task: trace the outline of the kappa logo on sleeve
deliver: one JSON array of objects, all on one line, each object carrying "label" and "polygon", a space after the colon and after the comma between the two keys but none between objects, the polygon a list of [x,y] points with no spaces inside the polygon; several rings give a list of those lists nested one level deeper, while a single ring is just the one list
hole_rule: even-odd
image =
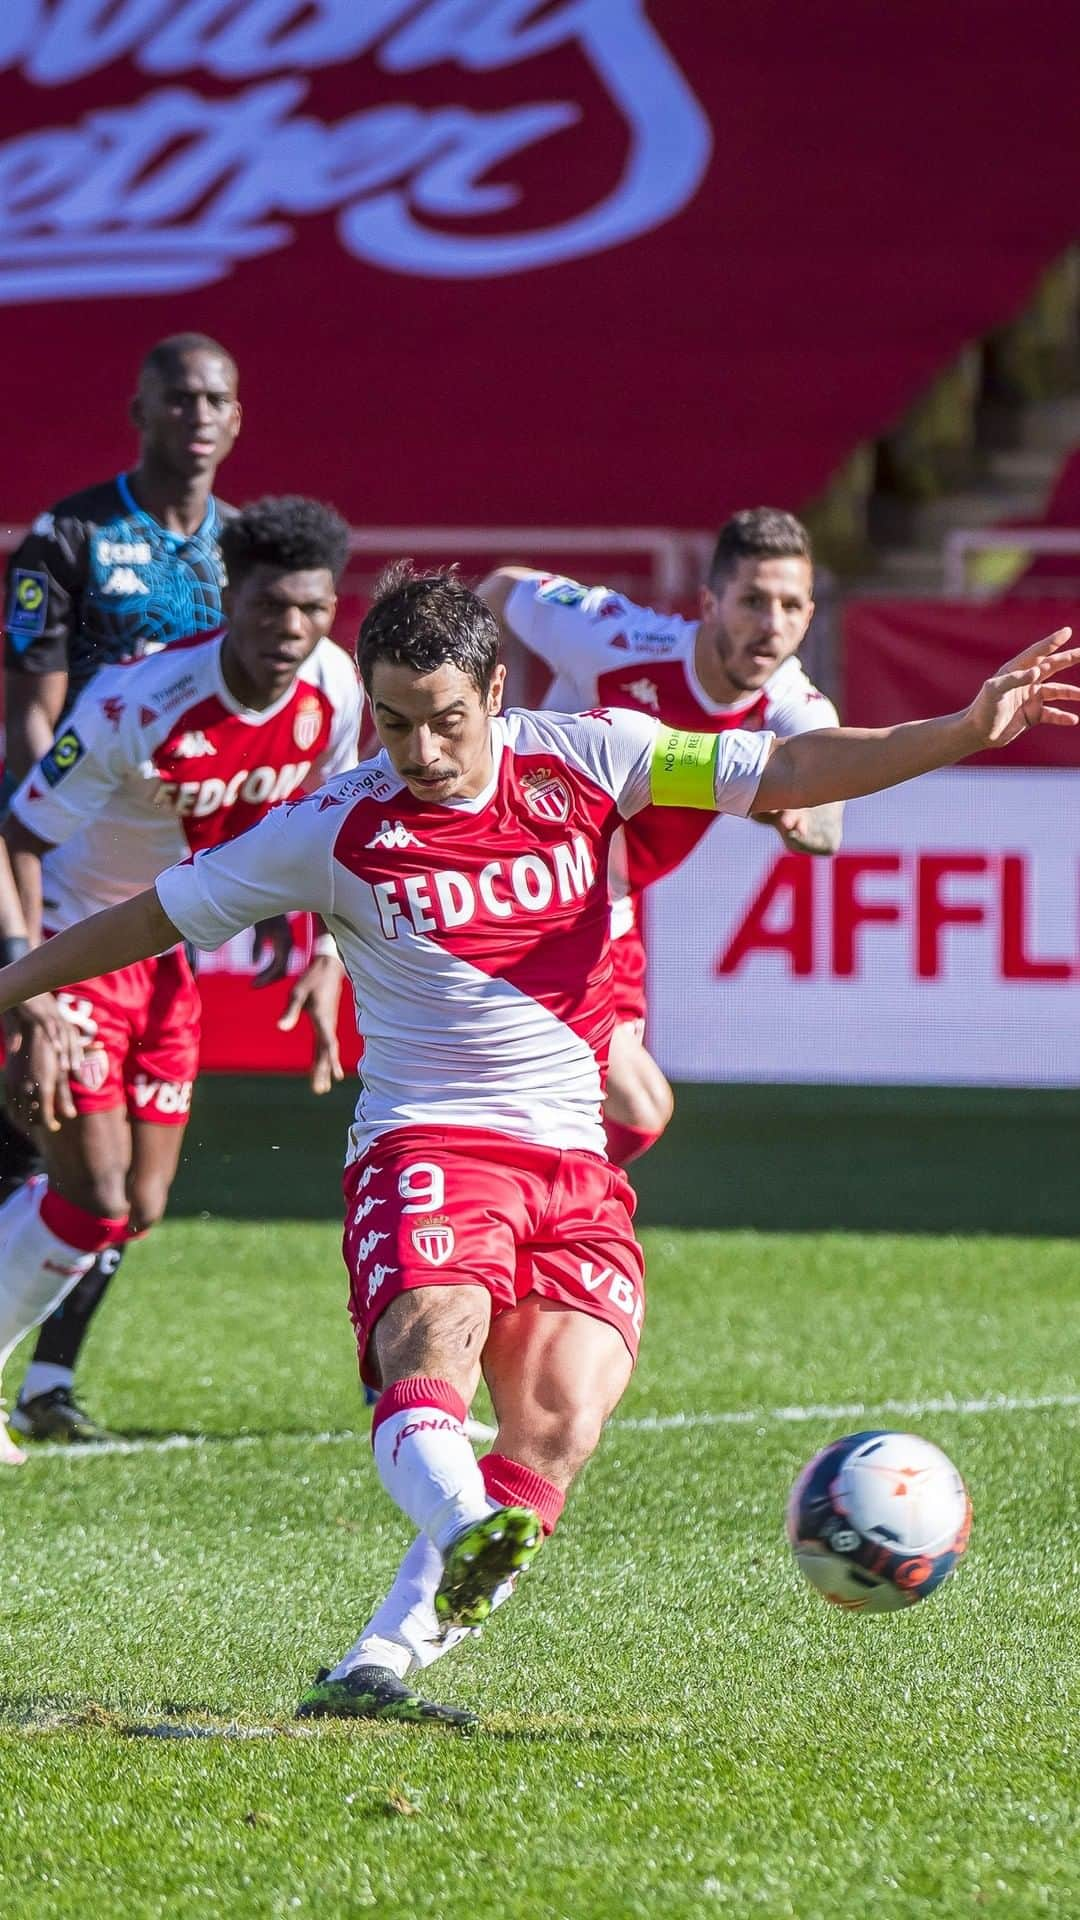
[{"label": "kappa logo on sleeve", "polygon": [[41,760],[39,770],[47,785],[54,788],[68,774],[85,754],[86,748],[74,727],[68,727],[57,737],[49,751]]},{"label": "kappa logo on sleeve", "polygon": [[16,568],[13,575],[7,615],[7,629],[17,649],[21,651],[34,639],[40,637],[46,628],[48,579],[45,573]]}]

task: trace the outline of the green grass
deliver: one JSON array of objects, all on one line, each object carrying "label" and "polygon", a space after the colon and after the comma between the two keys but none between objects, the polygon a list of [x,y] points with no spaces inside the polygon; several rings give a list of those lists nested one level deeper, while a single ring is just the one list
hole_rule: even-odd
[{"label": "green grass", "polygon": [[[955,1457],[972,1489],[977,1521],[968,1558],[942,1594],[902,1617],[855,1619],[831,1611],[799,1580],[782,1539],[784,1496],[802,1460],[858,1417],[776,1418],[774,1410],[1002,1394],[1021,1399],[1075,1394],[1080,1280],[1066,1239],[677,1231],[661,1223],[678,1208],[658,1184],[649,1200],[650,1324],[623,1418],[760,1410],[753,1422],[651,1429],[614,1424],[526,1586],[483,1637],[433,1670],[432,1692],[482,1708],[483,1728],[471,1741],[405,1729],[292,1725],[291,1708],[315,1667],[347,1645],[391,1576],[408,1532],[379,1489],[365,1438],[337,1249],[333,1124],[296,1095],[262,1082],[258,1109],[211,1092],[195,1125],[216,1153],[185,1171],[176,1217],[131,1257],[87,1349],[84,1388],[94,1410],[127,1433],[207,1435],[205,1445],[111,1456],[45,1454],[3,1477],[0,1638],[0,1897],[19,1920],[368,1915],[450,1920],[614,1920],[614,1916],[792,1916],[794,1920],[1069,1914],[1079,1911],[1078,1408],[880,1416],[917,1427]],[[146,1737],[132,1729],[198,1726],[209,1738]],[[799,1115],[775,1153],[799,1161]],[[930,1152],[909,1125],[910,1161]]]}]

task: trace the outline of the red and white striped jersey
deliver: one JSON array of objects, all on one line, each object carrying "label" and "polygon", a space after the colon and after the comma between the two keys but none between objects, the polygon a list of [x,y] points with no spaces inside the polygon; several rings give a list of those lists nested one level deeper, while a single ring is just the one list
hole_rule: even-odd
[{"label": "red and white striped jersey", "polygon": [[[586,588],[565,577],[536,575],[513,584],[503,617],[519,639],[548,664],[556,678],[543,704],[553,711],[574,711],[601,704],[649,712],[675,728],[718,733],[733,728],[770,731],[781,738],[839,724],[835,707],[809,680],[796,656],[789,658],[761,688],[726,706],[712,700],[700,683],[693,664],[698,622],[644,608],[605,587]],[[708,815],[683,809],[653,810],[628,830],[612,861],[612,894],[616,904],[628,891],[636,892],[680,865],[712,824]],[[630,924],[616,909],[616,932]]]},{"label": "red and white striped jersey", "polygon": [[273,807],[356,763],[362,697],[354,664],[332,641],[320,641],[280,700],[260,712],[243,707],[226,687],[219,662],[224,634],[180,643],[130,664],[102,670],[85,691],[48,752],[21,784],[11,803],[16,817],[50,846],[42,861],[44,923],[54,933],[151,885],[160,872],[190,851],[212,847],[241,833]]},{"label": "red and white striped jersey", "polygon": [[[296,908],[317,911],[332,929],[352,982],[364,1041],[363,1084],[351,1136],[350,1159],[382,1131],[414,1125],[486,1128],[555,1147],[605,1151],[600,1109],[613,1016],[606,871],[611,837],[619,823],[650,804],[659,722],[645,715],[612,711],[573,716],[515,711],[492,722],[494,774],[484,794],[438,804],[413,798],[384,752],[302,802],[274,810],[251,834],[163,873],[156,887],[167,915],[195,946],[212,949],[259,918]],[[715,774],[716,808],[744,815],[751,808],[773,736],[732,731],[721,739]]]}]

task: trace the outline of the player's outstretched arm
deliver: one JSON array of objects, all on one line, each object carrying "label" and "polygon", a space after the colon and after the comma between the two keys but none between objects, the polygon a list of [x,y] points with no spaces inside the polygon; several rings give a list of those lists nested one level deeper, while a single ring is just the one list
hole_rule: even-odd
[{"label": "player's outstretched arm", "polygon": [[162,908],[155,889],[148,889],[119,905],[107,909],[63,931],[0,970],[0,1014],[36,995],[122,968],[175,946],[183,937]]},{"label": "player's outstretched arm", "polygon": [[1080,702],[1080,687],[1051,677],[1080,663],[1080,648],[1065,650],[1072,630],[1064,627],[1021,653],[985,682],[968,709],[950,716],[875,730],[848,728],[815,731],[777,741],[762,775],[754,803],[754,812],[813,806],[867,795],[959,761],[981,750],[1006,746],[1031,725],[1076,726],[1080,717],[1062,703]]},{"label": "player's outstretched arm", "polygon": [[477,596],[485,602],[502,622],[507,600],[513,588],[519,581],[538,578],[537,569],[507,565],[495,569],[484,578],[476,589]]}]

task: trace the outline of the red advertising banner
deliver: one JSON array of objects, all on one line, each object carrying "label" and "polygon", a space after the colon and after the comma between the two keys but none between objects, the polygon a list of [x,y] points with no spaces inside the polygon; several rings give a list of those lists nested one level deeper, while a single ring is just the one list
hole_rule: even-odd
[{"label": "red advertising banner", "polygon": [[228,498],[294,488],[332,498],[354,524],[713,526],[734,507],[769,499],[796,506],[818,491],[857,441],[889,424],[960,346],[1017,310],[1043,268],[1073,239],[1080,188],[1080,121],[1062,108],[1062,80],[1080,49],[1080,23],[1071,1],[976,0],[826,10],[775,0],[363,0],[6,0],[0,12],[0,354],[19,379],[5,412],[16,443],[0,469],[0,522],[22,523],[60,494],[120,468],[132,455],[124,408],[138,358],[163,333],[198,327],[222,339],[240,361],[248,424],[223,478]]},{"label": "red advertising banner", "polygon": [[[842,717],[852,725],[879,726],[958,710],[968,704],[981,682],[1026,646],[1068,624],[1080,634],[1080,607],[1067,599],[1025,600],[986,604],[967,601],[851,600],[844,608]],[[966,764],[997,767],[1080,767],[1080,729],[1042,727],[1028,732],[1004,753],[989,752]]]},{"label": "red advertising banner", "polygon": [[[243,934],[216,953],[199,957],[199,987],[202,1004],[202,1036],[201,1059],[203,1071],[306,1073],[312,1061],[311,1029],[304,1016],[294,1029],[282,1033],[277,1026],[287,1004],[290,989],[309,951],[309,916],[297,915],[293,921],[296,943],[287,980],[265,988],[253,987],[252,936]],[[360,1053],[352,995],[347,985],[343,990],[338,1032],[342,1063],[347,1073],[355,1069]]]}]

